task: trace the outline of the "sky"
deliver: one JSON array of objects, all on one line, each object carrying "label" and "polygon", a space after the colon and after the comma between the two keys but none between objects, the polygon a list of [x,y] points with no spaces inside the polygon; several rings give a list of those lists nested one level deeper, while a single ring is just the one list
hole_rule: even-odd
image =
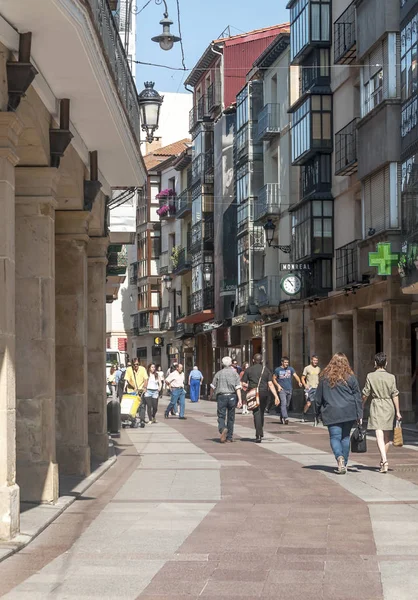
[{"label": "sky", "polygon": [[[180,17],[186,67],[191,70],[211,41],[218,37],[230,25],[232,35],[289,21],[289,11],[285,9],[288,0],[179,0],[180,8]],[[176,68],[182,68],[182,61],[180,44],[176,43],[171,51],[162,51],[158,44],[151,41],[151,37],[160,34],[162,27],[159,23],[164,11],[163,4],[158,5],[152,0],[140,14],[139,12],[147,0],[134,0],[137,4],[137,61],[159,64]],[[156,89],[162,92],[185,92],[183,83],[187,76],[187,72],[138,64],[136,72],[138,91],[142,90],[144,81],[154,81]],[[167,0],[169,16],[174,23],[171,30],[178,36],[177,0]]]}]

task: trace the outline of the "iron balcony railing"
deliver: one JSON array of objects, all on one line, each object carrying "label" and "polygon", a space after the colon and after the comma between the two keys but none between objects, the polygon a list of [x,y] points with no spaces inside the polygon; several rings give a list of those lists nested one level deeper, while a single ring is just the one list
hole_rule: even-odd
[{"label": "iron balcony railing", "polygon": [[178,255],[177,263],[174,267],[174,274],[180,275],[192,269],[192,261],[191,257],[190,252],[187,248],[181,248]]},{"label": "iron balcony railing", "polygon": [[190,295],[188,299],[188,310],[189,314],[192,314],[200,312],[204,310],[210,310],[214,308],[214,287],[209,287],[202,290],[200,290]]},{"label": "iron balcony railing", "polygon": [[111,72],[115,86],[124,107],[126,113],[133,133],[139,144],[141,127],[138,95],[129,64],[118,30],[117,24],[113,16],[109,6],[108,0],[87,0],[95,29],[101,40],[105,53],[105,57]]},{"label": "iron balcony railing", "polygon": [[265,105],[259,114],[258,119],[258,126],[257,139],[265,141],[273,139],[280,131],[280,105],[276,103],[271,103],[266,105]]},{"label": "iron balcony railing", "polygon": [[191,212],[192,207],[192,203],[191,194],[188,188],[182,191],[176,199],[176,217],[179,219],[183,218]]},{"label": "iron balcony railing", "polygon": [[278,183],[270,183],[272,184],[267,184],[258,192],[258,199],[254,199],[254,223],[258,222],[273,216],[279,216],[282,209],[282,196],[280,186]]},{"label": "iron balcony railing", "polygon": [[173,328],[174,324],[173,323],[172,314],[170,308],[166,307],[160,311],[160,330],[163,331],[167,331]]},{"label": "iron balcony railing", "polygon": [[211,148],[205,152],[204,159],[204,164],[203,168],[204,172],[204,184],[214,184],[214,153],[213,148]]},{"label": "iron balcony railing", "polygon": [[254,312],[253,308],[256,304],[256,291],[254,285],[254,280],[249,282],[245,283],[238,286],[236,292],[236,298],[237,308],[238,314],[250,313]]},{"label": "iron balcony railing", "polygon": [[131,330],[133,335],[139,335],[150,332],[159,332],[161,328],[150,325],[149,320],[150,316],[149,313],[136,313],[131,316]]},{"label": "iron balcony railing", "polygon": [[210,113],[221,106],[221,87],[220,83],[212,82],[209,86],[207,90],[207,112]]},{"label": "iron balcony railing", "polygon": [[192,132],[197,124],[203,121],[205,114],[205,96],[201,96],[197,102],[189,112],[189,132]]},{"label": "iron balcony railing", "polygon": [[349,175],[357,171],[358,166],[357,157],[357,118],[348,123],[345,127],[335,134],[335,175]]},{"label": "iron balcony railing", "polygon": [[356,55],[356,14],[355,3],[354,0],[334,23],[334,60],[335,64],[349,64],[355,61]]},{"label": "iron balcony railing", "polygon": [[336,283],[336,288],[340,289],[359,282],[359,240],[356,240],[348,244],[335,250]]},{"label": "iron balcony railing", "polygon": [[259,307],[263,307],[278,306],[282,300],[282,293],[280,284],[281,280],[281,276],[269,276],[255,282],[256,298],[257,298],[256,303]]}]

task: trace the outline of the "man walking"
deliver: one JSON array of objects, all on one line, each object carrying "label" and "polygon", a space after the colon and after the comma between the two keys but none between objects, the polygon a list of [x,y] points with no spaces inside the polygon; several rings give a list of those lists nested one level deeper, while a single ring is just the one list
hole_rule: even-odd
[{"label": "man walking", "polygon": [[242,406],[241,395],[241,384],[239,375],[232,365],[231,357],[227,356],[222,359],[223,369],[216,373],[211,384],[210,400],[214,392],[217,402],[218,430],[219,430],[221,443],[229,442],[233,442],[233,433],[235,418],[235,411],[236,407],[240,408]]},{"label": "man walking", "polygon": [[125,373],[126,391],[129,393],[137,393],[140,398],[139,416],[141,429],[145,427],[145,415],[146,403],[141,397],[147,386],[148,376],[146,369],[139,364],[138,358],[133,358],[132,366],[127,368]]},{"label": "man walking", "polygon": [[288,424],[288,410],[291,402],[293,390],[292,383],[292,378],[294,377],[300,387],[302,387],[302,383],[295,370],[290,366],[288,357],[283,357],[281,360],[281,366],[275,369],[273,376],[273,382],[279,393],[281,412],[280,422],[283,423]]},{"label": "man walking", "polygon": [[319,381],[319,377],[321,370],[318,364],[319,362],[318,356],[314,355],[311,358],[311,364],[305,367],[301,378],[305,391],[306,402],[304,408],[301,422],[305,423],[305,416],[312,404],[314,404],[314,427],[317,423],[315,412],[315,396]]},{"label": "man walking", "polygon": [[185,396],[184,379],[183,364],[177,364],[175,370],[171,373],[170,373],[166,379],[166,383],[170,390],[171,397],[170,398],[170,402],[165,411],[165,418],[169,418],[170,413],[177,405],[178,401],[180,405],[179,419],[184,420],[188,418],[184,416],[185,408]]},{"label": "man walking", "polygon": [[125,376],[126,370],[124,365],[120,364],[115,374],[115,379],[116,391],[117,399],[121,402],[125,386]]},{"label": "man walking", "polygon": [[242,378],[242,382],[244,389],[249,391],[258,388],[260,405],[253,412],[254,423],[256,434],[256,442],[259,444],[264,436],[263,430],[264,422],[264,414],[267,406],[269,395],[269,391],[273,394],[276,407],[280,404],[272,379],[272,373],[268,368],[262,366],[262,354],[255,354],[253,358],[253,365],[246,370]]}]

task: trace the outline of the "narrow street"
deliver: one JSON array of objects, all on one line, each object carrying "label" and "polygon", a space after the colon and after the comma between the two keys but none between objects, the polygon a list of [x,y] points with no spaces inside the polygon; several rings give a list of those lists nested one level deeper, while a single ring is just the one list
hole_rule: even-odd
[{"label": "narrow street", "polygon": [[0,564],[0,596],[8,600],[87,599],[155,600],[263,598],[295,600],[357,600],[415,600],[418,586],[418,446],[390,451],[392,473],[385,476],[374,471],[377,458],[373,440],[369,440],[369,451],[358,463],[354,455],[351,470],[345,477],[334,475],[326,430],[295,422],[280,427],[276,417],[267,417],[266,437],[262,445],[253,444],[252,417],[237,415],[236,443],[221,445],[218,441],[214,403],[202,402],[197,405],[187,404],[188,420],[184,422],[174,419],[141,429],[125,430],[117,442],[118,462],[28,547]]}]

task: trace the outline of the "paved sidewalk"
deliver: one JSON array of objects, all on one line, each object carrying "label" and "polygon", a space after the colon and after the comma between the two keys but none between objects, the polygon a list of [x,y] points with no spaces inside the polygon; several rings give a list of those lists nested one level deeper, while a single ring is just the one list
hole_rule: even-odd
[{"label": "paved sidewalk", "polygon": [[135,430],[126,430],[117,444],[118,461],[89,491],[88,495],[79,499],[28,547],[0,564],[0,596],[8,600],[86,599],[211,600],[251,598],[303,600],[416,600],[418,585],[418,452],[414,449],[393,450],[390,458],[395,470],[386,476],[375,473],[377,454],[370,439],[370,452],[354,462],[354,470],[344,477],[335,475],[326,430],[293,422],[288,426],[280,426],[274,418],[267,417],[265,441],[260,446],[253,443],[252,417],[237,416],[236,443],[219,445],[214,403],[203,402],[196,405],[187,404],[188,421],[173,419]]}]

